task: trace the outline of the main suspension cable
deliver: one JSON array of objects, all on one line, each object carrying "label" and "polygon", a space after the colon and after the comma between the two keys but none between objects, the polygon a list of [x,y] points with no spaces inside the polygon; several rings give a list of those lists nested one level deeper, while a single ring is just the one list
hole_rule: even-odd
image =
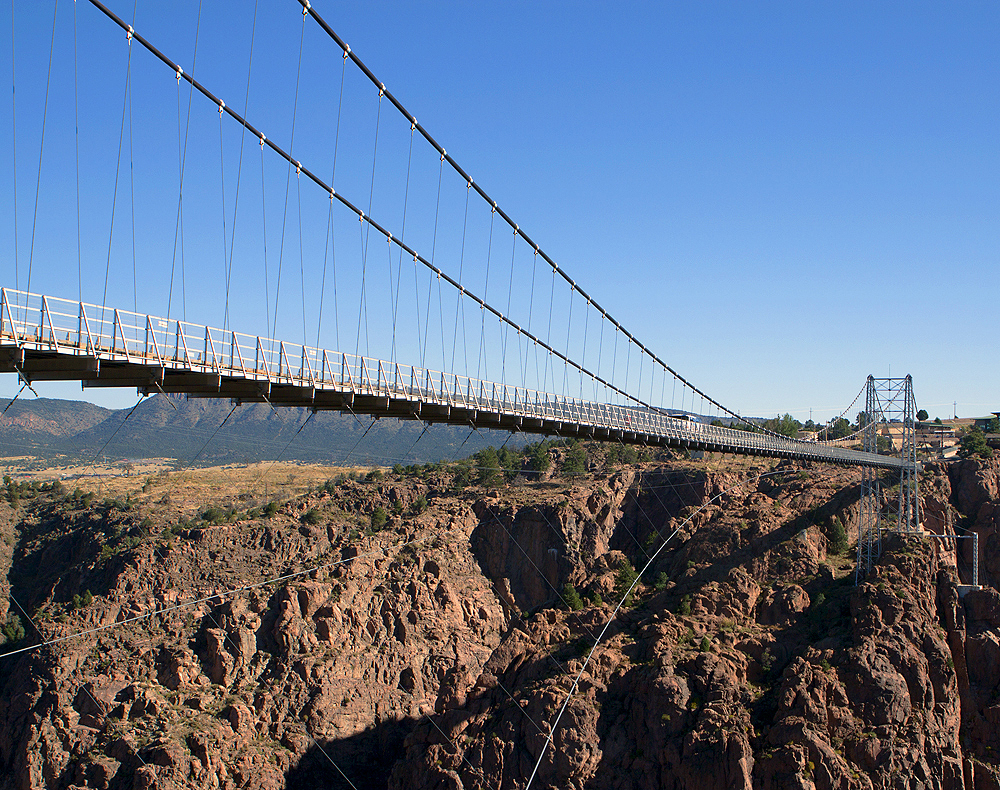
[{"label": "main suspension cable", "polygon": [[[525,336],[527,340],[540,346],[552,356],[605,386],[609,390],[641,407],[650,409],[654,407],[592,372],[536,336],[526,331],[499,310],[461,285],[456,280],[433,264],[405,242],[395,237],[383,226],[335,190],[317,175],[256,128],[230,106],[216,96],[195,78],[187,73],[141,35],[133,31],[133,36],[141,45],[204,96],[217,106],[222,105],[223,111],[246,129],[291,166],[341,203],[372,229],[388,238],[402,250],[413,257],[414,263],[420,263],[480,307]],[[129,26],[99,0],[87,0],[115,23],[127,30]],[[463,176],[473,189],[479,189],[467,176]],[[498,207],[495,212],[509,221]],[[537,248],[521,231],[520,236]],[[721,407],[728,413],[742,420],[737,414]],[[592,299],[595,309],[601,309]],[[677,373],[673,374],[686,383]],[[581,295],[585,296],[584,292],[577,288]],[[387,91],[384,95],[392,100]],[[445,162],[450,158],[445,154]],[[546,257],[539,249],[539,254]]]},{"label": "main suspension cable", "polygon": [[[475,184],[466,172],[427,131],[390,91],[386,90],[384,85],[312,6],[309,0],[297,0],[303,6],[303,13],[312,17],[324,32],[333,40],[372,83],[379,88],[393,105],[458,174],[489,204],[512,229],[518,229],[518,224],[498,206],[479,184]],[[685,379],[643,344],[584,290],[580,288],[566,272],[523,231],[519,231],[521,236],[552,268],[565,282],[578,291],[595,309],[630,341],[635,344],[640,352],[648,356],[657,364],[678,378],[684,385],[728,415],[755,428],[760,429],[710,397]],[[623,393],[615,387],[609,388],[640,404],[649,407],[641,398]]]}]

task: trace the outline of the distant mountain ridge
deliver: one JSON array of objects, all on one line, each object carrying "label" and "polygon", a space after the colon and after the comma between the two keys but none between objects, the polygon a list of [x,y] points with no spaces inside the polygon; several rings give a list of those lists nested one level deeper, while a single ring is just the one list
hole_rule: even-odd
[{"label": "distant mountain ridge", "polygon": [[244,404],[234,408],[229,401],[155,395],[142,402],[129,417],[130,409],[110,410],[85,402],[42,398],[34,399],[0,400],[0,410],[11,404],[0,420],[0,455],[93,457],[103,447],[106,458],[172,458],[199,465],[284,459],[328,463],[410,464],[464,457],[490,444],[522,444],[530,439],[505,432],[480,431],[441,425],[426,428],[421,422],[357,417],[336,412],[319,412],[309,418],[309,410],[297,408],[272,408],[265,404]]}]

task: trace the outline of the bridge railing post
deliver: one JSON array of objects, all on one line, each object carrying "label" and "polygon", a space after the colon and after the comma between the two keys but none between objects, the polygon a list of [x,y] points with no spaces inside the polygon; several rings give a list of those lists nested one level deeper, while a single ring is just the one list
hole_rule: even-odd
[{"label": "bridge railing post", "polygon": [[327,380],[327,374],[329,371],[332,379],[332,371],[330,371],[327,351],[323,349],[318,361],[319,367],[319,380],[321,386],[326,384]]},{"label": "bridge railing post", "polygon": [[153,330],[150,316],[146,316],[146,328],[144,348],[144,357],[148,358],[150,354],[150,343],[152,343],[153,353],[158,364],[162,367],[163,363],[155,335],[155,330]]},{"label": "bridge railing post", "polygon": [[[41,301],[41,317],[43,321],[47,321],[50,335],[50,341],[54,346],[58,354],[60,349],[48,304],[47,298],[43,295]],[[42,327],[41,334],[44,334],[44,327]]]}]

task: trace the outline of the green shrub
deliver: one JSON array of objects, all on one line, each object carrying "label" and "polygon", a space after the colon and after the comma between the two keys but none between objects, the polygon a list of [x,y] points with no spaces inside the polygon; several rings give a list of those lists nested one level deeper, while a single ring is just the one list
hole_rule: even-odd
[{"label": "green shrub", "polygon": [[562,593],[562,597],[565,604],[570,610],[575,611],[582,609],[584,607],[584,603],[581,597],[575,588],[571,583],[567,582],[564,586]]},{"label": "green shrub", "polygon": [[692,610],[691,599],[691,594],[686,594],[681,599],[678,609],[678,614],[685,616],[689,616]]},{"label": "green shrub", "polygon": [[528,460],[528,466],[530,470],[540,475],[545,472],[550,468],[551,464],[547,447],[545,442],[528,445],[525,449]]},{"label": "green shrub", "polygon": [[25,638],[25,631],[21,621],[17,614],[10,614],[7,619],[6,623],[2,626],[2,632],[5,642],[11,644],[19,642]]},{"label": "green shrub", "polygon": [[707,635],[702,638],[700,645],[700,652],[710,652],[712,645],[711,641]]},{"label": "green shrub", "polygon": [[426,511],[428,507],[426,496],[422,495],[415,500],[411,508],[411,512],[415,515],[420,515]]},{"label": "green shrub", "polygon": [[208,507],[200,515],[201,519],[211,524],[215,524],[224,520],[227,516],[227,512],[220,508],[214,507]]},{"label": "green shrub", "polygon": [[473,480],[473,472],[472,461],[465,459],[457,462],[453,468],[454,473],[453,482],[453,486],[456,490],[460,490],[470,485]]},{"label": "green shrub", "polygon": [[302,520],[305,524],[312,525],[318,525],[322,520],[322,513],[316,508],[311,508],[303,515]]},{"label": "green shrub", "polygon": [[263,512],[263,516],[266,518],[271,518],[277,513],[280,506],[277,501],[272,500],[264,507]]},{"label": "green shrub", "polygon": [[835,516],[830,520],[828,535],[828,553],[837,556],[845,554],[849,547],[847,531],[839,518]]},{"label": "green shrub", "polygon": [[371,515],[371,528],[376,531],[382,530],[386,525],[388,518],[386,511],[382,506],[378,506]]},{"label": "green shrub", "polygon": [[568,477],[574,477],[582,475],[587,471],[587,454],[585,449],[580,442],[574,442],[567,451],[562,466],[562,475]]},{"label": "green shrub", "polygon": [[489,487],[494,487],[499,486],[502,480],[500,457],[491,445],[475,455],[478,470],[478,484]]},{"label": "green shrub", "polygon": [[657,591],[661,591],[665,589],[668,583],[669,579],[665,572],[659,572],[655,580],[654,586]]},{"label": "green shrub", "polygon": [[766,673],[770,672],[774,666],[775,657],[769,648],[763,651],[760,662],[762,670]]},{"label": "green shrub", "polygon": [[624,597],[624,606],[631,606],[634,598],[634,590],[631,592],[634,582],[638,579],[638,575],[631,563],[626,559],[620,564],[616,574],[615,596],[619,601]]}]

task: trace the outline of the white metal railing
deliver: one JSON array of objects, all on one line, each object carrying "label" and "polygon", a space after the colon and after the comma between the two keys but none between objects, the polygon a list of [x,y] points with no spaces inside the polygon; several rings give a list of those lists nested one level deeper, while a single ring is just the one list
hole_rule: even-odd
[{"label": "white metal railing", "polygon": [[582,400],[505,384],[266,338],[132,312],[7,289],[0,289],[0,345],[150,367],[151,373],[169,370],[208,373],[230,378],[361,395],[392,398],[524,418],[621,431],[703,445],[730,452],[756,454],[784,454],[795,458],[898,468],[902,463],[899,459],[803,441],[678,419],[657,410]]}]

